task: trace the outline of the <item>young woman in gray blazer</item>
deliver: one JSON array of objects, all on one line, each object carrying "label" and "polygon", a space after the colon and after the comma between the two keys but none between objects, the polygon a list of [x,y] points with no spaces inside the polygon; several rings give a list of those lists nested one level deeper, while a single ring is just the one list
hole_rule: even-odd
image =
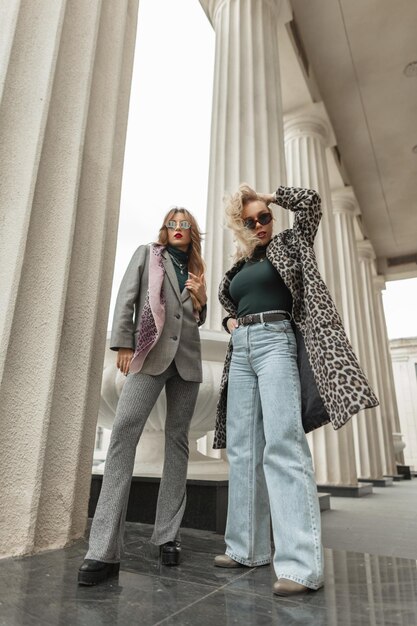
[{"label": "young woman in gray blazer", "polygon": [[166,441],[164,467],[159,490],[155,523],[151,542],[160,547],[161,560],[164,565],[178,565],[180,556],[179,529],[185,509],[188,454],[188,432],[202,378],[201,351],[198,327],[205,321],[207,299],[204,276],[204,265],[201,254],[201,233],[194,217],[184,207],[169,210],[160,229],[158,243],[139,247],[134,254],[121,283],[115,309],[111,339],[111,349],[117,351],[117,366],[127,377],[119,400],[106,461],[102,488],[90,532],[88,553],[79,570],[78,583],[86,585],[94,585],[118,574],[124,525],[137,444],[149,415],[161,391],[165,387],[167,403],[165,434]]}]

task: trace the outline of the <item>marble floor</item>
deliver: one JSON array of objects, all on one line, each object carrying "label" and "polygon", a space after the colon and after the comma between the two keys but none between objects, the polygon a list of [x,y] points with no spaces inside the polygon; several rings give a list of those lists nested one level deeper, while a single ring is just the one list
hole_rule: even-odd
[{"label": "marble floor", "polygon": [[352,625],[417,626],[417,565],[416,560],[325,549],[325,587],[317,592],[290,599],[275,598],[270,591],[275,578],[271,566],[233,570],[213,568],[213,556],[224,551],[223,537],[211,532],[186,529],[182,531],[183,559],[180,566],[172,568],[161,566],[154,548],[149,542],[152,526],[130,523],[126,529],[126,552],[118,579],[96,587],[79,587],[76,582],[77,570],[85,554],[87,543],[83,540],[66,549],[48,552],[30,557],[2,560],[0,566],[0,626],[73,626],[138,625],[219,626],[228,625],[339,626]]}]

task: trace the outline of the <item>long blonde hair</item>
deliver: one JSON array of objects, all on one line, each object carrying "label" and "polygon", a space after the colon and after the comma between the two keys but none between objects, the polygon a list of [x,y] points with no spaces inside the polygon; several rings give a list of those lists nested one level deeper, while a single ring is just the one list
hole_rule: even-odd
[{"label": "long blonde hair", "polygon": [[233,260],[238,261],[244,258],[250,257],[259,243],[259,240],[254,232],[245,227],[242,217],[242,213],[245,206],[249,203],[255,201],[260,201],[264,203],[267,210],[272,212],[262,196],[261,196],[252,188],[246,183],[240,184],[237,192],[224,198],[226,218],[226,225],[231,229],[236,245],[236,251]]},{"label": "long blonde hair", "polygon": [[[186,209],[182,207],[174,207],[168,211],[164,218],[163,223],[160,229],[157,242],[164,246],[168,245],[168,230],[165,224],[178,213],[184,214],[186,220],[190,222],[191,226],[190,232],[191,240],[188,251],[188,270],[195,275],[200,276],[205,273],[205,264],[202,257],[201,250],[201,245],[203,234],[194,216]],[[200,311],[202,307],[195,295],[190,292],[191,297],[194,309]]]}]

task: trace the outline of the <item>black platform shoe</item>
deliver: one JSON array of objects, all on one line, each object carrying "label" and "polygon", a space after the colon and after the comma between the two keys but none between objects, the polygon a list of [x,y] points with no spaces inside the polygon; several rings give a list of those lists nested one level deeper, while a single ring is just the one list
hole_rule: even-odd
[{"label": "black platform shoe", "polygon": [[181,545],[179,541],[170,541],[160,546],[161,564],[171,566],[176,566],[180,564]]},{"label": "black platform shoe", "polygon": [[120,563],[108,563],[96,560],[89,559],[85,559],[78,572],[78,583],[81,585],[89,585],[89,586],[98,584],[110,578],[118,576],[120,567]]}]

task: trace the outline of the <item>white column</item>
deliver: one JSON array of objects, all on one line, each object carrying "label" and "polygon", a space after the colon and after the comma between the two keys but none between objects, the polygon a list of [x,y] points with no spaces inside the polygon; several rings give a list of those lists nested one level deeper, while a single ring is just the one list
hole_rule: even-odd
[{"label": "white column", "polygon": [[[324,116],[321,105],[313,105],[307,109],[285,117],[284,125],[288,180],[289,186],[313,188],[321,195],[323,215],[315,241],[315,248],[319,269],[334,299],[339,312],[342,312],[341,283],[335,235],[335,228],[325,150],[331,139],[331,128]],[[352,420],[336,432],[330,424],[307,435],[312,452],[316,476],[318,484],[329,484],[341,486],[357,485],[357,474],[353,435]]]},{"label": "white column", "polygon": [[2,287],[0,318],[0,419],[1,427],[0,556],[22,554],[64,545],[84,533],[91,476],[91,471],[116,239],[122,167],[136,27],[138,0],[121,0],[116,3],[87,2],[69,3],[64,0],[45,0],[39,3],[10,0],[5,6],[7,31],[0,52],[0,76],[5,80],[0,95],[0,176],[2,187],[0,210],[0,280]]},{"label": "white column", "polygon": [[[215,330],[221,328],[222,311],[218,301],[218,286],[224,273],[231,266],[231,257],[234,247],[230,234],[225,228],[223,196],[235,192],[241,182],[246,182],[260,192],[272,192],[281,184],[285,184],[285,163],[283,142],[281,93],[278,50],[278,24],[281,1],[272,2],[265,0],[199,0],[216,32],[214,84],[212,120],[205,256],[210,272],[208,300],[208,313],[206,327]],[[284,211],[278,214],[280,228],[286,226]]]},{"label": "white column", "polygon": [[[386,398],[387,416],[393,433],[400,433],[401,429],[398,410],[396,394],[394,382],[391,357],[389,350],[389,343],[385,316],[383,304],[382,291],[385,290],[385,278],[381,275],[374,276],[375,301],[377,320],[377,331],[380,349],[381,362],[381,372]],[[402,452],[396,455],[399,463],[404,463],[404,456]]]},{"label": "white column", "polygon": [[342,304],[338,256],[335,238],[335,230],[328,170],[325,149],[333,143],[332,130],[321,105],[315,104],[303,109],[302,111],[287,115],[284,122],[287,171],[287,179],[290,186],[306,187],[315,189],[321,196],[323,216],[319,227],[314,246],[320,272],[331,294],[340,313],[342,313]]},{"label": "white column", "polygon": [[393,475],[397,473],[395,464],[392,431],[391,426],[388,422],[384,385],[381,370],[381,361],[379,341],[377,330],[378,321],[375,302],[373,281],[375,253],[369,240],[362,240],[357,243],[358,250],[362,289],[367,353],[369,357],[367,373],[371,384],[380,402],[380,406],[374,409],[377,416],[377,423],[380,449],[383,457],[383,470],[385,475]]},{"label": "white column", "polygon": [[416,375],[417,369],[417,338],[413,338],[395,339],[390,341],[390,351],[392,359],[393,370],[401,427],[401,432],[403,433],[405,446],[404,452],[405,462],[406,463],[417,469],[417,379]]},{"label": "white column", "polygon": [[[367,373],[370,368],[363,321],[365,317],[359,266],[354,227],[355,216],[360,212],[352,188],[343,188],[334,191],[332,195],[336,237],[336,242],[339,258],[344,326],[361,365]],[[353,418],[353,427],[357,467],[359,476],[363,478],[376,479],[383,479],[383,469],[381,452],[379,446],[376,420],[380,418],[373,409],[369,411],[362,411]]]}]

